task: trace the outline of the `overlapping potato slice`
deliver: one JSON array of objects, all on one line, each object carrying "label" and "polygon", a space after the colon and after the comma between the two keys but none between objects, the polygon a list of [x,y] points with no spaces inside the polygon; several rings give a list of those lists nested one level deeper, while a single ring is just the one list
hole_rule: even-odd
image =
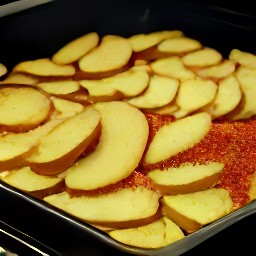
[{"label": "overlapping potato slice", "polygon": [[35,128],[49,119],[53,111],[53,105],[49,97],[49,96],[34,88],[28,86],[24,86],[14,85],[8,84],[8,85],[0,87],[0,131],[21,132],[25,132]]},{"label": "overlapping potato slice", "polygon": [[10,133],[0,135],[0,171],[11,170],[20,167],[24,165],[25,159],[28,155],[32,154],[35,146],[37,146],[41,138],[42,137],[51,131],[54,127],[62,122],[62,120],[52,120],[28,132]]},{"label": "overlapping potato slice", "polygon": [[13,68],[13,72],[29,74],[38,76],[42,76],[46,77],[50,76],[54,76],[69,77],[74,75],[76,71],[75,72],[75,68],[71,65],[60,65],[56,64],[53,62],[48,58],[41,58],[43,59],[39,59],[27,61],[22,62],[18,64]]},{"label": "overlapping potato slice", "polygon": [[145,91],[140,95],[127,100],[127,102],[141,109],[155,108],[160,107],[166,105],[171,102],[174,98],[178,90],[179,86],[179,81],[176,79],[169,78],[156,75],[152,75],[150,79],[149,85]]},{"label": "overlapping potato slice", "polygon": [[38,78],[32,76],[27,74],[11,73],[2,81],[0,81],[0,84],[18,84],[33,85],[37,83],[38,82]]},{"label": "overlapping potato slice", "polygon": [[181,37],[178,37],[167,39],[158,44],[157,49],[161,52],[176,54],[182,54],[194,51],[202,48],[203,46],[199,41],[185,36]]},{"label": "overlapping potato slice", "polygon": [[241,65],[249,68],[256,69],[256,55],[248,52],[242,51],[238,49],[235,49],[231,50],[229,55],[229,59],[240,64]]},{"label": "overlapping potato slice", "polygon": [[0,64],[0,77],[6,74],[8,71],[6,67],[6,66],[1,63]]},{"label": "overlapping potato slice", "polygon": [[58,208],[67,212],[80,219],[96,225],[102,225],[106,227],[121,228],[136,227],[148,224],[156,220],[159,216],[158,212],[159,210],[159,195],[154,191],[141,186],[134,188],[124,188],[114,192],[101,194],[93,196],[87,196],[71,197],[67,192],[51,195],[44,198],[45,201]]},{"label": "overlapping potato slice", "polygon": [[230,113],[238,106],[241,101],[243,96],[241,90],[240,85],[234,75],[230,75],[230,76],[223,79],[219,82],[216,96],[212,102],[206,106],[201,109],[204,111],[206,111],[211,114],[213,120],[214,119],[221,117]]},{"label": "overlapping potato slice", "polygon": [[54,175],[66,170],[75,163],[75,162],[86,149],[99,138],[101,129],[100,122],[100,117],[97,111],[95,111],[92,107],[88,107],[81,112],[64,120],[62,123],[57,126],[50,132],[40,139],[40,143],[32,154],[26,158],[26,162],[31,168],[35,172],[42,175]]},{"label": "overlapping potato slice", "polygon": [[182,57],[182,60],[185,65],[185,66],[195,68],[195,67],[198,68],[212,66],[217,64],[221,62],[222,60],[222,55],[216,50],[212,48],[207,47],[203,47],[205,48],[189,53]]},{"label": "overlapping potato slice", "polygon": [[196,144],[201,141],[204,137],[209,131],[211,127],[211,117],[207,112],[202,112],[175,121],[164,125],[157,131],[152,141],[149,146],[145,156],[146,163],[156,163],[168,159],[168,158],[188,149]]},{"label": "overlapping potato slice", "polygon": [[103,187],[107,185],[115,183],[129,176],[135,169],[138,165],[145,149],[148,138],[149,130],[148,124],[145,116],[135,107],[127,103],[119,101],[112,101],[93,104],[94,109],[99,112],[101,119],[102,132],[99,144],[97,146],[91,154],[84,158],[79,160],[78,163],[70,167],[67,172],[65,180],[68,188],[72,190],[92,190]]},{"label": "overlapping potato slice", "polygon": [[198,78],[197,79],[182,81],[180,84],[179,88],[175,102],[178,108],[178,110],[172,113],[176,118],[180,118],[187,115],[192,112],[199,109],[213,101],[216,95],[218,87],[216,83],[210,80],[205,80]]},{"label": "overlapping potato slice", "polygon": [[125,98],[128,98],[136,96],[143,92],[147,88],[149,81],[149,77],[148,73],[145,69],[137,70],[130,69],[130,70],[124,72],[113,76],[112,77],[95,80],[80,80],[79,82],[83,87],[87,89],[89,94],[88,99],[92,101],[107,101]]},{"label": "overlapping potato slice", "polygon": [[122,243],[134,246],[145,248],[158,248],[166,246],[185,237],[183,232],[178,225],[177,225],[172,221],[166,217],[162,217],[162,218],[158,220],[147,225],[141,226],[137,228],[122,229],[114,230],[107,233],[116,240]]},{"label": "overlapping potato slice", "polygon": [[64,188],[64,180],[63,178],[55,177],[51,177],[47,176],[39,175],[35,173],[27,166],[26,166],[19,169],[15,170],[9,172],[9,174],[2,178],[3,181],[16,188],[28,193],[33,196],[37,198],[43,198],[46,196],[53,194],[62,192]]},{"label": "overlapping potato slice", "polygon": [[107,35],[102,38],[100,45],[87,54],[79,60],[79,66],[81,70],[87,73],[99,73],[108,71],[117,70],[127,65],[129,61],[132,54],[132,48],[128,40],[120,36],[114,35]]},{"label": "overlapping potato slice", "polygon": [[164,206],[163,209],[163,214],[174,221],[176,224],[188,233],[194,232],[198,230],[204,226],[232,212],[233,203],[228,191],[222,188],[211,188],[209,189],[200,191],[192,193],[176,195],[165,195],[161,200]]},{"label": "overlapping potato slice", "polygon": [[61,119],[67,118],[75,115],[83,111],[84,110],[84,106],[80,103],[75,102],[68,100],[56,97],[51,97],[51,99],[54,105],[55,109],[55,111],[54,118]]},{"label": "overlapping potato slice", "polygon": [[162,193],[172,195],[189,193],[204,190],[212,187],[219,181],[220,174],[224,167],[224,164],[219,162],[209,162],[205,164],[193,163],[185,163],[178,167],[174,167],[163,170],[158,169],[152,170],[147,174],[154,184],[154,188],[161,191]]},{"label": "overlapping potato slice", "polygon": [[55,53],[52,57],[52,61],[58,64],[64,65],[65,64],[69,64],[79,60],[79,59],[85,55],[97,46],[99,42],[99,36],[96,32],[92,32],[77,38],[65,45]]},{"label": "overlapping potato slice", "polygon": [[137,34],[132,36],[128,38],[128,40],[132,46],[133,51],[135,52],[139,52],[149,48],[153,46],[155,46],[165,39],[176,37],[179,37],[183,35],[183,32],[178,30],[172,30],[170,31],[159,31],[153,32],[146,34]]}]

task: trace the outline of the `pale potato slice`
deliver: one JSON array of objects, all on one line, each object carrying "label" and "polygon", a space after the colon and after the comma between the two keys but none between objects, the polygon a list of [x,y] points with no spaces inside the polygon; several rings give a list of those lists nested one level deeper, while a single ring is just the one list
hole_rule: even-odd
[{"label": "pale potato slice", "polygon": [[240,85],[234,75],[231,75],[223,79],[219,82],[218,87],[217,93],[215,99],[208,105],[202,108],[203,111],[207,111],[208,112],[212,115],[212,119],[216,119],[217,118],[225,115],[229,113],[235,109],[238,105],[242,99],[242,92],[240,86]]},{"label": "pale potato slice", "polygon": [[235,62],[230,60],[224,60],[224,61],[216,65],[210,67],[204,68],[200,68],[196,73],[199,77],[207,79],[219,80],[227,77],[233,74],[234,71],[235,73],[236,66]]},{"label": "pale potato slice", "polygon": [[94,196],[86,196],[72,197],[66,192],[48,196],[44,198],[44,201],[84,221],[94,224],[109,227],[119,228],[136,227],[150,223],[159,210],[159,195],[155,192],[144,187],[137,187],[135,188],[126,188],[115,191],[115,192],[99,194]]},{"label": "pale potato slice", "polygon": [[146,34],[137,34],[132,36],[128,38],[128,40],[132,46],[132,48],[134,52],[138,52],[146,49],[156,45],[165,39],[170,38],[183,36],[183,32],[178,30],[172,30],[170,31],[159,31],[153,32]]},{"label": "pale potato slice", "polygon": [[83,111],[85,107],[82,104],[68,100],[56,97],[51,97],[51,99],[57,112],[55,115],[55,118],[60,119],[62,119],[70,117],[75,115]]},{"label": "pale potato slice", "polygon": [[178,225],[177,225],[172,221],[166,217],[162,217],[162,218],[150,224],[135,228],[123,229],[114,230],[107,233],[111,236],[111,237],[120,242],[128,245],[135,246],[143,248],[158,248],[166,246],[185,237],[183,232]]},{"label": "pale potato slice", "polygon": [[232,212],[233,208],[233,204],[232,199],[228,191],[222,188],[211,188],[209,189],[192,193],[176,195],[166,195],[160,200],[163,204],[163,214],[169,218],[189,234],[198,230],[204,226],[214,221],[219,219]]},{"label": "pale potato slice", "polygon": [[59,81],[54,81],[44,82],[40,82],[36,84],[36,87],[38,87],[49,94],[58,95],[64,95],[76,92],[77,91],[80,89],[80,85],[78,81],[68,80],[63,80]]},{"label": "pale potato slice", "polygon": [[240,85],[243,95],[244,99],[244,103],[242,107],[239,111],[240,112],[236,113],[232,116],[232,120],[246,119],[251,117],[256,114],[256,103],[255,99],[256,95],[256,70],[241,66],[235,73],[235,75]]},{"label": "pale potato slice", "polygon": [[24,159],[29,155],[33,153],[35,147],[39,142],[40,138],[50,132],[54,127],[62,122],[62,120],[51,120],[46,123],[28,132],[22,133],[7,133],[6,135],[2,134],[0,137],[0,171],[10,170],[16,168],[23,166],[25,161]]},{"label": "pale potato slice", "polygon": [[176,99],[176,103],[179,108],[187,114],[192,112],[208,104],[213,101],[216,95],[218,87],[216,83],[210,80],[205,80],[198,78],[197,79],[191,80],[182,81],[180,84]]},{"label": "pale potato slice", "polygon": [[178,79],[182,81],[195,78],[195,73],[189,69],[185,67],[180,57],[176,56],[173,56],[165,58],[159,59],[151,63],[150,66],[152,70],[152,72],[156,74],[173,78]]},{"label": "pale potato slice", "polygon": [[47,95],[36,89],[31,87],[23,86],[9,85],[0,87],[0,131],[23,132],[33,129],[43,123],[47,121],[50,117],[52,113],[53,109],[53,105],[50,99]]},{"label": "pale potato slice", "polygon": [[39,175],[35,173],[27,166],[24,167],[16,170],[10,171],[8,175],[2,178],[2,180],[10,185],[27,193],[38,198],[42,198],[51,194],[59,193],[63,191],[61,191],[64,187],[64,179],[56,177],[51,177],[47,176]]},{"label": "pale potato slice", "polygon": [[86,157],[78,161],[78,163],[69,168],[67,172],[65,181],[68,188],[72,190],[92,190],[103,187],[107,185],[115,183],[129,176],[139,164],[147,143],[149,131],[148,123],[144,114],[135,107],[125,102],[117,101],[110,102],[102,102],[93,104],[94,109],[99,112],[101,119],[102,134],[99,143],[93,152]]},{"label": "pale potato slice", "polygon": [[75,39],[71,41],[65,45],[55,53],[52,57],[52,61],[56,63],[57,64],[63,64],[61,65],[73,63],[78,60],[83,56],[85,55],[97,46],[99,41],[99,37],[97,33],[96,32],[92,32],[87,34],[86,34]]},{"label": "pale potato slice", "polygon": [[176,105],[172,102],[170,103],[158,108],[145,109],[142,111],[146,112],[158,114],[171,114],[177,111],[178,109],[177,105]]},{"label": "pale potato slice", "polygon": [[167,124],[158,129],[152,141],[149,146],[145,156],[145,161],[150,164],[159,162],[167,159],[194,146],[202,140],[211,128],[211,115],[205,112],[201,112],[175,121]]},{"label": "pale potato slice", "polygon": [[189,67],[193,67],[201,68],[211,66],[218,64],[222,61],[222,55],[216,50],[212,48],[207,47],[203,47],[205,48],[189,53],[182,57],[182,60],[185,66]]},{"label": "pale potato slice", "polygon": [[172,195],[189,193],[199,191],[210,188],[216,184],[219,180],[220,174],[224,167],[224,164],[219,162],[208,162],[204,164],[195,163],[191,163],[187,162],[178,167],[171,167],[163,170],[157,169],[152,170],[147,174],[149,178],[153,181],[154,188],[162,192],[162,193]]},{"label": "pale potato slice", "polygon": [[167,39],[158,44],[157,49],[159,50],[157,51],[163,52],[177,54],[182,54],[194,51],[202,48],[203,47],[201,43],[198,41],[194,39],[183,36],[184,37],[178,37]]},{"label": "pale potato slice", "polygon": [[74,75],[75,73],[75,68],[71,65],[60,65],[56,64],[53,62],[48,58],[43,58],[41,59],[31,60],[22,62],[18,64],[13,68],[13,72],[25,73],[28,74],[40,76],[65,76],[65,77]]},{"label": "pale potato slice", "polygon": [[30,75],[24,74],[15,73],[11,73],[2,81],[0,81],[0,84],[18,84],[33,85],[37,83],[38,81],[38,79],[37,78]]},{"label": "pale potato slice", "polygon": [[26,158],[26,162],[31,168],[35,172],[42,175],[54,175],[66,170],[75,163],[75,162],[87,148],[99,138],[100,134],[100,117],[97,111],[96,111],[91,107],[87,107],[81,112],[64,120],[61,124],[57,126],[50,132],[40,139],[40,143],[32,154]]},{"label": "pale potato slice", "polygon": [[1,63],[0,64],[0,77],[6,74],[8,71],[6,67],[6,66]]},{"label": "pale potato slice", "polygon": [[134,106],[142,109],[149,108],[155,108],[163,106],[171,102],[174,98],[178,90],[179,86],[179,81],[176,79],[174,79],[166,77],[162,77],[157,75],[153,75],[150,79],[149,85],[145,91],[140,95],[127,100],[128,103]]},{"label": "pale potato slice", "polygon": [[87,54],[79,60],[79,66],[82,71],[89,73],[97,73],[109,71],[119,69],[126,65],[129,61],[132,54],[132,48],[128,40],[120,36],[114,35],[107,35],[102,38],[100,45]]},{"label": "pale potato slice", "polygon": [[249,68],[256,69],[256,55],[248,52],[242,51],[238,49],[232,49],[229,55],[229,59],[240,64],[241,65]]},{"label": "pale potato slice", "polygon": [[147,71],[143,69],[137,70],[130,69],[130,70],[124,72],[111,77],[105,78],[98,80],[80,80],[79,82],[82,86],[88,90],[90,97],[96,97],[105,96],[110,95],[108,96],[114,95],[114,93],[118,91],[122,96],[122,98],[133,97],[138,95],[144,91],[147,87],[149,83],[149,76]]}]

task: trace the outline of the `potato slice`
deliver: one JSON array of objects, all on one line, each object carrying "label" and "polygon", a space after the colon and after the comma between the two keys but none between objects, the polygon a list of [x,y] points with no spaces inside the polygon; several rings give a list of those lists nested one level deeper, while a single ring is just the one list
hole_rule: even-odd
[{"label": "potato slice", "polygon": [[127,71],[116,75],[111,77],[98,80],[83,80],[79,81],[81,85],[88,90],[89,94],[89,98],[95,97],[93,98],[108,96],[111,98],[113,94],[113,100],[114,98],[115,93],[119,92],[120,98],[132,97],[136,96],[142,92],[147,88],[149,81],[149,76],[146,70],[142,69],[143,70],[135,70],[131,69]]},{"label": "potato slice", "polygon": [[8,71],[6,67],[6,66],[1,63],[0,64],[0,77],[6,74]]},{"label": "potato slice", "polygon": [[27,166],[24,167],[16,170],[10,171],[8,175],[2,178],[2,180],[10,185],[27,193],[38,198],[42,198],[49,195],[62,192],[64,188],[64,179],[56,177],[51,177],[39,175],[35,173]]},{"label": "potato slice", "polygon": [[185,66],[190,67],[195,67],[199,68],[211,66],[215,65],[221,62],[222,60],[222,55],[216,50],[212,48],[204,47],[205,48],[189,53],[182,57],[182,60]]},{"label": "potato slice", "polygon": [[241,66],[235,73],[235,75],[240,85],[243,95],[244,99],[244,103],[242,107],[237,114],[235,111],[234,115],[232,115],[231,119],[233,120],[246,119],[251,117],[256,114],[256,103],[255,99],[256,95],[256,70]]},{"label": "potato slice", "polygon": [[164,195],[161,201],[163,204],[163,214],[169,218],[189,234],[198,230],[204,226],[232,212],[233,208],[233,203],[230,195],[228,191],[222,188],[211,188],[209,189],[192,193],[176,195]]},{"label": "potato slice", "polygon": [[162,192],[162,193],[172,195],[189,193],[207,189],[215,185],[219,181],[220,174],[224,167],[224,164],[219,162],[209,162],[205,164],[193,163],[185,163],[178,167],[171,167],[163,170],[157,169],[151,171],[147,174],[149,178],[153,181],[154,188]]},{"label": "potato slice", "polygon": [[84,110],[84,106],[82,104],[68,100],[56,97],[51,97],[51,99],[57,112],[54,117],[54,118],[61,119],[67,118],[75,115],[83,111]]},{"label": "potato slice", "polygon": [[216,65],[209,67],[205,68],[201,68],[195,73],[200,77],[206,79],[219,80],[227,77],[231,75],[235,72],[236,66],[234,61],[226,60],[224,60],[224,61]]},{"label": "potato slice", "polygon": [[97,46],[99,41],[99,37],[97,33],[96,32],[92,32],[77,38],[71,41],[60,49],[52,56],[52,60],[54,63],[63,65],[65,64],[69,64],[79,60],[79,59],[85,55]]},{"label": "potato slice", "polygon": [[87,107],[85,110],[71,117],[66,119],[45,136],[41,138],[40,143],[32,155],[26,158],[27,165],[29,165],[34,172],[43,175],[54,175],[66,170],[75,163],[75,162],[85,150],[99,138],[100,134],[100,117],[97,111],[96,111],[91,107]]},{"label": "potato slice", "polygon": [[256,55],[248,52],[242,51],[238,49],[232,49],[229,55],[229,59],[232,61],[236,62],[243,66],[254,69],[256,69]]},{"label": "potato slice", "polygon": [[237,80],[234,75],[230,75],[230,76],[226,78],[221,80],[218,85],[218,88],[216,96],[214,100],[208,105],[202,108],[203,111],[207,111],[208,112],[212,115],[212,119],[215,119],[230,113],[232,111],[236,108],[242,99],[242,92],[239,84]]},{"label": "potato slice", "polygon": [[23,86],[10,85],[0,87],[0,131],[21,132],[25,132],[35,128],[49,119],[53,111],[53,105],[50,99],[47,95],[36,89],[31,87]]},{"label": "potato slice", "polygon": [[115,70],[119,69],[125,66],[129,61],[132,54],[132,48],[128,40],[120,36],[112,35],[107,35],[102,38],[101,44],[83,57],[79,61],[79,66],[82,71],[89,73],[97,73]]},{"label": "potato slice", "polygon": [[162,218],[152,223],[136,228],[123,229],[115,230],[108,232],[109,235],[117,241],[128,245],[135,246],[143,248],[158,248],[166,246],[185,237],[183,231],[172,221],[166,217],[162,217]]},{"label": "potato slice", "polygon": [[194,39],[188,37],[182,36],[184,37],[178,37],[167,39],[158,44],[157,49],[161,52],[177,54],[182,54],[194,51],[202,48],[203,47],[201,43],[198,41]]},{"label": "potato slice", "polygon": [[178,79],[182,81],[195,78],[195,73],[189,69],[185,67],[182,61],[179,57],[175,56],[159,59],[151,63],[150,66],[152,70],[152,72],[156,74],[173,78]]},{"label": "potato slice", "polygon": [[128,103],[132,105],[142,109],[147,108],[155,108],[163,106],[171,102],[174,98],[178,90],[179,86],[179,81],[176,79],[169,78],[156,75],[152,76],[151,76],[148,88],[146,89],[144,93],[136,97],[127,100]]},{"label": "potato slice", "polygon": [[28,132],[22,133],[8,133],[5,135],[2,134],[0,137],[0,171],[10,170],[16,168],[23,166],[25,161],[24,159],[29,155],[33,153],[34,147],[38,144],[41,137],[42,137],[52,130],[54,127],[62,122],[62,120],[51,120],[46,123]]},{"label": "potato slice", "polygon": [[99,144],[90,155],[78,161],[78,163],[69,168],[65,179],[67,187],[72,190],[92,190],[103,187],[107,185],[115,183],[129,176],[139,164],[147,143],[149,131],[148,123],[146,117],[138,109],[127,103],[119,101],[112,101],[93,104],[94,109],[99,112],[101,119],[102,132]]},{"label": "potato slice", "polygon": [[48,196],[44,198],[44,201],[84,221],[97,225],[108,227],[120,228],[135,227],[148,224],[154,220],[159,208],[159,195],[155,192],[144,187],[138,187],[134,188],[125,188],[114,192],[101,194],[93,196],[86,196],[72,197],[66,192]]},{"label": "potato slice", "polygon": [[11,73],[2,81],[0,81],[0,84],[18,84],[33,85],[37,83],[38,81],[38,79],[37,78],[30,75],[24,74],[15,73]]},{"label": "potato slice", "polygon": [[18,64],[13,68],[13,72],[24,73],[39,76],[65,76],[63,77],[71,76],[75,74],[75,68],[71,65],[60,65],[56,64],[53,62],[48,58],[41,58],[43,59],[39,59],[27,61],[22,62]]},{"label": "potato slice", "polygon": [[211,115],[205,112],[201,112],[175,121],[167,124],[158,129],[152,141],[149,146],[145,156],[145,161],[150,164],[159,162],[168,159],[168,158],[188,149],[192,147],[201,141],[209,131],[211,127]]},{"label": "potato slice", "polygon": [[180,84],[176,99],[176,104],[180,109],[182,111],[187,115],[187,114],[199,109],[200,108],[208,104],[213,101],[216,95],[218,87],[216,83],[210,80],[205,80],[198,78],[197,79],[191,80],[182,81]]},{"label": "potato slice", "polygon": [[153,32],[146,34],[137,34],[132,36],[128,38],[128,40],[132,46],[132,48],[134,52],[138,52],[146,49],[156,45],[165,39],[170,38],[183,36],[183,32],[178,30],[172,30],[170,31],[159,31]]}]

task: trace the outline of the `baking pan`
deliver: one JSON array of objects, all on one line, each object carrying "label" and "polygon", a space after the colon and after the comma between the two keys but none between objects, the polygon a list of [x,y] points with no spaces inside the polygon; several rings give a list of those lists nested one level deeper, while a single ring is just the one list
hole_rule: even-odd
[{"label": "baking pan", "polygon": [[[183,31],[187,36],[197,39],[205,45],[216,49],[226,56],[235,48],[256,54],[256,19],[251,4],[246,1],[231,6],[224,3],[218,4],[205,1],[168,1],[134,0],[126,1],[116,0],[108,1],[56,0],[49,3],[0,18],[0,63],[4,63],[9,71],[18,62],[25,60],[47,57],[52,55],[65,44],[81,35],[95,30],[99,35],[112,34],[127,36],[154,31],[178,29]],[[80,222],[57,210],[7,185],[0,183],[0,246],[5,247],[21,255],[61,255],[65,256],[96,255],[158,255],[175,256],[181,254],[185,256],[214,254],[225,255],[236,254],[240,250],[244,255],[253,253],[254,247],[254,238],[251,234],[256,226],[256,203],[254,202],[200,230],[193,234],[162,249],[146,250],[123,245],[109,238],[102,232],[84,223]],[[26,254],[27,250],[32,252]]]}]

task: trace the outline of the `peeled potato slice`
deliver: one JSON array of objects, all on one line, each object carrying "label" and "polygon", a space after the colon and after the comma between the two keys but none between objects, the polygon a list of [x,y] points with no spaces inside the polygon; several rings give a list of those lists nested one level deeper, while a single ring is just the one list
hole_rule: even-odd
[{"label": "peeled potato slice", "polygon": [[61,65],[73,63],[78,60],[83,56],[93,49],[97,46],[99,41],[99,37],[97,33],[96,32],[92,32],[77,38],[75,40],[71,41],[56,52],[52,57],[52,61],[56,63],[57,64],[63,64]]},{"label": "peeled potato slice", "polygon": [[194,192],[210,188],[218,182],[220,174],[224,167],[224,164],[219,162],[208,162],[210,163],[203,164],[185,163],[178,167],[168,168],[163,170],[157,169],[151,171],[147,174],[154,184],[154,188],[160,191],[165,194],[173,195],[178,194],[182,194]]},{"label": "peeled potato slice", "polygon": [[162,218],[158,220],[147,225],[135,228],[124,229],[114,230],[107,233],[116,240],[122,243],[134,246],[145,248],[158,248],[166,246],[180,239],[185,237],[183,231],[172,221],[166,217],[162,217]]},{"label": "peeled potato slice", "polygon": [[94,224],[109,227],[120,228],[135,227],[147,224],[154,220],[159,208],[159,195],[155,192],[144,187],[138,187],[134,188],[127,188],[121,189],[115,192],[101,194],[94,196],[86,196],[72,197],[66,192],[48,196],[44,198],[45,201],[66,212],[84,221]]},{"label": "peeled potato slice", "polygon": [[7,68],[5,66],[5,64],[4,66],[1,62],[0,65],[0,77],[4,75],[8,72]]},{"label": "peeled potato slice", "polygon": [[186,37],[175,37],[177,38],[173,38],[167,39],[158,44],[157,49],[161,52],[173,53],[178,54],[182,54],[196,50],[200,49],[203,47],[201,43],[198,41],[194,39]]},{"label": "peeled potato slice", "polygon": [[199,68],[215,65],[221,62],[222,58],[222,55],[216,50],[211,48],[205,47],[205,48],[189,53],[182,57],[182,60],[185,65],[185,66],[192,67],[201,67]]},{"label": "peeled potato slice", "polygon": [[230,195],[228,191],[222,188],[211,188],[209,189],[192,193],[176,195],[169,195],[163,196],[162,200],[161,200],[164,206],[163,209],[163,213],[174,222],[188,233],[194,232],[201,228],[205,225],[210,223],[228,214],[232,211],[233,203]]},{"label": "peeled potato slice", "polygon": [[175,56],[159,59],[151,63],[150,66],[152,70],[152,72],[156,74],[173,78],[178,79],[182,81],[195,78],[195,73],[189,69],[185,67],[183,63],[179,57]]},{"label": "peeled potato slice", "polygon": [[11,131],[5,135],[0,135],[0,171],[9,170],[23,166],[25,162],[25,158],[29,155],[33,153],[34,147],[38,144],[41,137],[42,137],[52,130],[54,127],[62,122],[61,120],[51,120],[46,123],[28,132],[11,133]]},{"label": "peeled potato slice", "polygon": [[145,156],[146,163],[156,163],[168,159],[168,158],[188,149],[193,146],[200,142],[209,131],[211,127],[211,115],[205,112],[201,112],[175,121],[164,125],[157,131],[155,136],[150,144]]},{"label": "peeled potato slice", "polygon": [[121,68],[127,64],[130,59],[132,52],[132,48],[128,40],[122,37],[114,35],[107,35],[102,38],[101,44],[83,57],[79,61],[79,66],[82,71],[89,73],[97,73],[115,70]]},{"label": "peeled potato slice", "polygon": [[60,65],[56,64],[53,62],[48,58],[42,58],[44,59],[39,59],[27,61],[22,62],[18,64],[13,68],[13,72],[17,72],[30,74],[40,76],[65,76],[63,77],[71,76],[75,74],[75,68],[71,65]]},{"label": "peeled potato slice", "polygon": [[140,34],[134,35],[128,38],[129,41],[132,46],[132,48],[134,52],[138,52],[146,49],[156,45],[165,39],[169,38],[178,37],[183,35],[183,32],[178,30],[174,30],[170,31],[160,31],[152,32],[148,34]]},{"label": "peeled potato slice", "polygon": [[42,175],[53,175],[64,171],[74,164],[75,162],[80,156],[94,141],[98,139],[100,131],[100,116],[95,110],[89,107],[83,111],[71,117],[66,119],[45,136],[41,138],[40,143],[33,154],[30,155],[26,160],[27,163],[31,168],[35,172]]},{"label": "peeled potato slice", "polygon": [[238,49],[234,49],[230,52],[229,57],[229,59],[238,63],[243,66],[254,69],[256,69],[256,55],[255,55],[251,53],[242,51]]},{"label": "peeled potato slice", "polygon": [[0,81],[0,84],[18,84],[33,85],[37,83],[38,81],[38,79],[32,76],[26,74],[12,73],[11,73],[2,81]]},{"label": "peeled potato slice", "polygon": [[112,101],[93,104],[94,109],[99,112],[101,119],[102,132],[99,144],[96,147],[91,154],[84,158],[79,160],[77,164],[68,169],[65,180],[68,188],[72,190],[92,190],[106,186],[117,182],[129,176],[135,169],[138,165],[145,149],[148,138],[149,130],[147,119],[141,111],[126,102],[116,101]]},{"label": "peeled potato slice", "polygon": [[50,177],[36,174],[30,169],[31,168],[27,166],[13,171],[10,171],[8,175],[2,178],[3,181],[14,187],[30,194],[38,198],[42,198],[51,194],[58,193],[64,188],[64,183],[62,178],[54,177]]},{"label": "peeled potato slice", "polygon": [[165,77],[157,76],[159,75],[155,75],[150,78],[150,80],[149,85],[145,92],[142,94],[136,97],[127,100],[127,102],[139,108],[155,108],[163,106],[171,102],[174,98],[178,90],[179,85],[179,81],[178,80]]},{"label": "peeled potato slice", "polygon": [[49,119],[52,113],[53,109],[53,105],[49,97],[40,91],[36,89],[31,87],[10,85],[0,87],[0,131],[23,132],[29,131],[31,129],[35,128]]}]

